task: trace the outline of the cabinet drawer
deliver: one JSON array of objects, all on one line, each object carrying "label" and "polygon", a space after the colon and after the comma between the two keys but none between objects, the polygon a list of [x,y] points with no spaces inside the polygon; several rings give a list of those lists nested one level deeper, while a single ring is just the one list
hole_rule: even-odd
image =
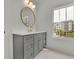
[{"label": "cabinet drawer", "polygon": [[31,54],[33,54],[33,48],[28,49],[30,50],[24,51],[24,56]]},{"label": "cabinet drawer", "polygon": [[31,40],[24,40],[24,45],[34,44],[33,43],[33,41]]},{"label": "cabinet drawer", "polygon": [[[33,35],[25,35],[24,38],[29,38],[33,38]],[[27,39],[27,40],[28,40],[29,39]]]},{"label": "cabinet drawer", "polygon": [[39,33],[37,35],[36,33],[36,37],[39,39],[37,40],[43,40],[43,33]]},{"label": "cabinet drawer", "polygon": [[28,45],[24,44],[24,49],[25,51],[31,49],[29,48],[33,48],[33,43]]},{"label": "cabinet drawer", "polygon": [[32,43],[33,41],[33,35],[27,35],[29,36],[24,36],[24,44]]}]

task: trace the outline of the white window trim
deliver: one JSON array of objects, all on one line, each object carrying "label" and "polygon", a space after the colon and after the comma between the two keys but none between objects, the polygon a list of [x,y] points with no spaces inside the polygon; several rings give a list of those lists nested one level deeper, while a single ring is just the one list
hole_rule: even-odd
[{"label": "white window trim", "polygon": [[62,6],[63,5],[56,7],[54,7],[53,10],[55,10],[68,7],[71,6],[75,5],[73,4],[75,3],[71,3],[67,4]]}]

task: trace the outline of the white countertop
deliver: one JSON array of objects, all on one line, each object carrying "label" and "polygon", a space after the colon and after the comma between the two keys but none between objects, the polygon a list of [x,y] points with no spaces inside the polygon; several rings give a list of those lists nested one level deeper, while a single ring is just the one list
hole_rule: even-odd
[{"label": "white countertop", "polygon": [[26,35],[33,34],[45,32],[46,31],[39,31],[35,32],[14,32],[11,34],[22,35]]}]

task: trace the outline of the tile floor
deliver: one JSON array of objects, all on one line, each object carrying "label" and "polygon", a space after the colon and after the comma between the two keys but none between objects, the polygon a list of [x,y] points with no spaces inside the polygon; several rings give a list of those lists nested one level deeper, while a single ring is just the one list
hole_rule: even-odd
[{"label": "tile floor", "polygon": [[74,59],[74,57],[73,56],[69,56],[58,52],[52,51],[48,49],[42,49],[44,50],[40,52],[34,59]]}]

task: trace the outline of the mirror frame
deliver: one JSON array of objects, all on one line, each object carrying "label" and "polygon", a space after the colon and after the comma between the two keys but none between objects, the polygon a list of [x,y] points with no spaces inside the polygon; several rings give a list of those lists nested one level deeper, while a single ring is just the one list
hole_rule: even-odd
[{"label": "mirror frame", "polygon": [[23,24],[27,27],[31,26],[26,24],[28,23],[24,23],[22,16],[22,13],[25,8],[27,8],[33,13],[34,19],[34,24],[32,24],[32,28],[35,23],[35,16],[34,12],[31,8],[27,7],[25,7],[21,9],[20,13],[20,17]]}]

